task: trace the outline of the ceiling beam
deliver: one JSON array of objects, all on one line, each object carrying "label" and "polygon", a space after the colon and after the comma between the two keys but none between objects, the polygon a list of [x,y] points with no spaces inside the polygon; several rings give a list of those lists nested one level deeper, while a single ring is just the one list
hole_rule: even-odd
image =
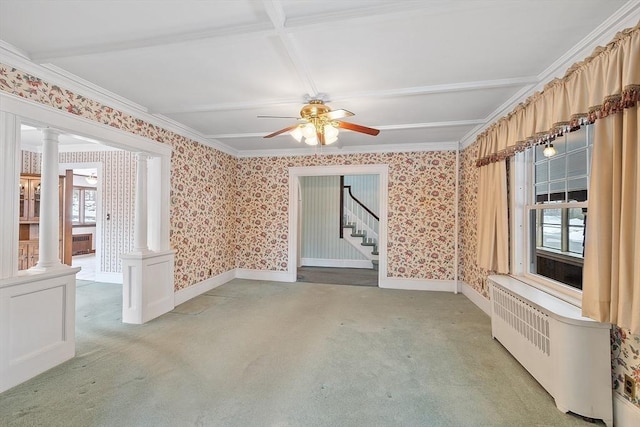
[{"label": "ceiling beam", "polygon": [[268,22],[220,28],[212,28],[187,32],[162,34],[152,37],[109,43],[100,43],[67,49],[51,50],[39,52],[31,52],[28,56],[31,61],[39,64],[53,62],[57,59],[100,54],[177,44],[201,40],[214,40],[220,43],[229,43],[230,38],[238,39],[245,38],[262,38],[273,35],[273,28]]},{"label": "ceiling beam", "polygon": [[[381,130],[401,130],[423,128],[434,128],[457,127],[464,127],[480,125],[485,123],[485,119],[473,119],[471,120],[448,121],[442,122],[412,123],[408,124],[388,125],[372,126],[375,128]],[[250,137],[262,137],[269,132],[254,132],[252,133],[217,134],[205,135],[206,138],[219,139],[252,138]]]},{"label": "ceiling beam", "polygon": [[[331,99],[332,102],[366,98],[383,98],[434,94],[511,87],[527,86],[539,82],[535,76],[521,77],[470,82],[464,82],[416,87],[394,89],[344,94]],[[259,100],[247,102],[231,103],[223,103],[175,106],[154,110],[154,114],[179,114],[201,112],[228,111],[247,109],[255,109],[279,105],[300,104],[301,99],[273,99],[269,100]]]},{"label": "ceiling beam", "polygon": [[315,95],[318,93],[316,85],[311,76],[310,69],[299,54],[297,47],[292,39],[286,30],[285,26],[287,19],[280,0],[263,0],[263,4],[276,33],[286,52],[302,84],[310,95]]}]

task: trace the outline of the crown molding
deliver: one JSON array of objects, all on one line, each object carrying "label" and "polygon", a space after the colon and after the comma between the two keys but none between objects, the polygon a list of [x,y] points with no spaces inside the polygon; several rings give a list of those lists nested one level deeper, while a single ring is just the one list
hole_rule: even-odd
[{"label": "crown molding", "polygon": [[7,43],[0,41],[0,64],[13,67],[42,79],[52,84],[58,85],[75,93],[91,99],[151,124],[167,130],[233,156],[237,156],[237,151],[218,141],[208,139],[201,134],[169,118],[159,115],[150,114],[147,109],[142,106],[50,64],[44,65],[39,65],[35,63],[23,52]]},{"label": "crown molding", "polygon": [[465,135],[461,140],[461,149],[467,148],[474,142],[477,136],[491,126],[495,121],[511,112],[517,105],[523,102],[536,91],[541,91],[547,83],[557,77],[562,77],[568,68],[590,55],[596,47],[609,43],[617,32],[637,25],[640,18],[640,0],[630,0],[578,43],[536,77],[536,82],[523,88],[489,115],[485,124],[477,127]]},{"label": "crown molding", "polygon": [[338,147],[325,147],[321,149],[312,148],[286,149],[254,150],[245,150],[239,151],[237,157],[241,158],[270,157],[290,157],[320,155],[331,155],[368,154],[391,153],[418,152],[449,151],[456,151],[459,144],[455,141],[446,141],[444,142],[418,143],[408,144],[399,144],[379,146],[375,145],[367,145],[337,148]]}]

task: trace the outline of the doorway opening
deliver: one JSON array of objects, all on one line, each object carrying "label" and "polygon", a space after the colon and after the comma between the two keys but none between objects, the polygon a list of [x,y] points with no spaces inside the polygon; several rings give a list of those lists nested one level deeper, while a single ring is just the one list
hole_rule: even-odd
[{"label": "doorway opening", "polygon": [[[386,252],[387,233],[388,165],[353,165],[339,166],[293,167],[289,168],[289,263],[288,274],[291,281],[311,281],[319,283],[351,284],[365,286],[379,286],[383,283],[387,271]],[[371,261],[365,258],[336,264],[336,260],[328,261],[320,258],[310,261],[308,250],[303,254],[303,237],[305,233],[303,229],[304,208],[303,197],[303,184],[307,177],[314,177],[315,182],[323,182],[322,177],[327,177],[327,182],[345,176],[376,176],[378,185],[379,217],[377,244],[377,270],[365,268],[354,268],[349,263],[359,263],[356,267],[364,267],[364,262],[371,266]],[[331,227],[336,234],[342,225],[340,207],[335,208]],[[324,230],[315,230],[314,233],[327,234]],[[319,199],[314,203],[324,203]],[[309,224],[318,222],[312,219]]]}]

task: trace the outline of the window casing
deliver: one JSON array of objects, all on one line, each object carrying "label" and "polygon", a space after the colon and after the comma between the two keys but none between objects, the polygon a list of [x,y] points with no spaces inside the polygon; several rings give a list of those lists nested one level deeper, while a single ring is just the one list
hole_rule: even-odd
[{"label": "window casing", "polygon": [[97,189],[92,187],[86,187],[74,186],[72,200],[72,225],[96,225]]},{"label": "window casing", "polygon": [[521,194],[512,194],[512,207],[515,213],[511,229],[515,248],[512,252],[512,262],[514,273],[522,277],[535,286],[539,286],[575,304],[580,304],[581,296],[585,233],[588,208],[588,187],[593,140],[591,126],[586,126],[557,138],[553,143],[557,153],[549,158],[543,155],[544,145],[539,146],[518,155],[513,164],[515,171],[509,178],[515,182],[516,193],[520,190]]}]

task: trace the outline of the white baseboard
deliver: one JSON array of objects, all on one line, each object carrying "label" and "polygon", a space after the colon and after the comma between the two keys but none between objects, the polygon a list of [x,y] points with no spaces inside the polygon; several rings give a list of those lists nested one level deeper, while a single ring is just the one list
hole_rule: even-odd
[{"label": "white baseboard", "polygon": [[96,272],[95,277],[95,281],[97,282],[112,283],[123,284],[123,277],[122,273],[104,272]]},{"label": "white baseboard", "polygon": [[435,280],[419,279],[393,278],[388,277],[379,279],[379,287],[389,289],[415,290],[432,291],[454,292],[456,288],[456,282],[453,280]]},{"label": "white baseboard", "polygon": [[481,295],[479,292],[466,283],[461,281],[461,290],[464,295],[490,317],[491,315],[491,311],[490,300]]},{"label": "white baseboard", "polygon": [[633,404],[618,393],[614,391],[613,407],[614,427],[634,427],[640,425],[640,408]]},{"label": "white baseboard", "polygon": [[301,258],[301,266],[326,267],[347,268],[372,269],[374,264],[369,260],[345,259],[331,259],[309,258]]},{"label": "white baseboard", "polygon": [[175,306],[183,303],[199,295],[224,284],[235,278],[235,268],[213,277],[211,277],[201,282],[195,284],[186,288],[181,289],[175,292],[174,297],[174,302]]},{"label": "white baseboard", "polygon": [[295,282],[297,278],[296,272],[281,271],[263,270],[257,270],[236,268],[235,273],[235,277],[240,279],[261,280],[271,281],[288,282]]}]

